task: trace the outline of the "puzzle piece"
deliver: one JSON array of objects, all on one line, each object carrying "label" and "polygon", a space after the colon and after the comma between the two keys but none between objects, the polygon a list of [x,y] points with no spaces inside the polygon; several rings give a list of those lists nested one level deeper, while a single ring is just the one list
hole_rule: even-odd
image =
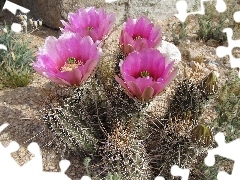
[{"label": "puzzle piece", "polygon": [[111,3],[119,0],[105,0],[105,3]]},{"label": "puzzle piece", "polygon": [[[232,53],[233,48],[238,47],[240,47],[240,40],[233,40],[232,38],[233,32],[231,28],[226,28],[222,31],[225,33],[227,33],[227,37],[229,46],[228,47],[220,46],[216,49],[216,53],[219,58],[223,57],[227,55],[229,55],[231,67],[234,68],[240,68],[240,58],[235,58]],[[201,10],[197,12],[195,12],[187,13],[187,5],[186,1],[182,0],[176,3],[176,7],[177,7],[179,13],[175,15],[180,21],[184,22],[186,19],[188,15],[195,14],[201,14],[203,15],[205,11],[203,3],[205,2],[203,1],[211,1],[209,0],[202,0],[201,3]],[[220,12],[224,12],[226,9],[226,3],[223,1],[225,0],[217,0],[216,6],[216,10]],[[234,13],[233,17],[236,22],[240,22],[240,11]],[[239,72],[239,78],[240,76],[240,70]]]},{"label": "puzzle piece", "polygon": [[238,23],[240,23],[240,11],[236,11],[238,12],[235,12],[233,16],[235,21]]},{"label": "puzzle piece", "polygon": [[[187,2],[183,0],[181,0],[176,3],[176,7],[178,11],[178,12],[179,13],[174,15],[182,22],[184,22],[186,19],[188,15],[195,14],[203,14],[201,15],[205,14],[204,2],[211,1],[209,0],[201,0],[201,7],[200,5],[201,9],[201,10],[196,12],[192,12],[188,13],[187,10]],[[226,9],[226,5],[224,1],[225,0],[217,0],[216,6],[216,10],[219,12],[224,12]]]},{"label": "puzzle piece", "polygon": [[[21,6],[18,5],[7,0],[3,1],[1,1],[0,6],[0,10],[8,9],[9,11],[15,15],[17,11],[18,10],[19,10],[24,13],[28,13],[30,10]],[[13,23],[11,26],[12,31],[17,32],[15,33],[21,32],[22,28],[21,24],[17,23]],[[1,44],[0,45],[0,49],[6,50],[7,52],[7,47],[5,45]]]},{"label": "puzzle piece", "polygon": [[[222,46],[217,47],[216,52],[217,56],[221,58],[227,55],[229,55],[230,63],[232,68],[238,68],[236,67],[240,68],[240,58],[235,58],[232,53],[233,48],[238,47],[240,47],[240,40],[233,40],[232,38],[233,34],[233,30],[230,28],[226,28],[222,31],[225,32],[227,35],[228,43],[228,47]],[[239,78],[240,76],[240,70],[239,72]],[[239,20],[240,20],[240,19],[238,16]]]},{"label": "puzzle piece", "polygon": [[[178,176],[182,177],[182,180],[188,180],[189,174],[190,174],[190,170],[188,169],[182,169],[178,167],[180,166],[176,165],[173,165],[171,168],[171,174],[174,176]],[[161,176],[157,176],[154,180],[165,180],[165,178]]]},{"label": "puzzle piece", "polygon": [[[19,179],[25,179],[29,180],[36,179],[58,179],[65,180],[70,179],[65,173],[70,164],[70,162],[66,160],[64,160],[60,161],[59,165],[60,165],[61,172],[43,172],[42,169],[42,157],[39,146],[35,143],[34,142],[32,143],[28,146],[28,150],[36,156],[31,160],[22,166],[22,167],[17,164],[15,160],[11,157],[11,153],[16,151],[19,149],[19,145],[15,142],[13,141],[5,148],[0,142],[0,174],[1,178],[4,177],[4,180],[11,180],[16,178]],[[4,124],[0,126],[0,132],[8,126],[8,124]]]},{"label": "puzzle piece", "polygon": [[165,178],[161,176],[157,176],[154,180],[165,180]]},{"label": "puzzle piece", "polygon": [[[16,15],[17,10],[20,10],[21,12],[26,14],[27,13],[31,10],[28,9],[23,7],[11,2],[7,0],[6,1],[3,7],[3,11],[5,9],[7,9],[12,13],[15,15]],[[19,32],[23,29],[22,28],[21,24],[17,23],[13,23],[11,26],[11,29],[15,32]]]},{"label": "puzzle piece", "polygon": [[188,180],[189,174],[190,174],[190,170],[188,169],[182,169],[178,167],[180,166],[174,165],[171,167],[171,174],[174,176],[181,176],[182,178],[182,180]]},{"label": "puzzle piece", "polygon": [[84,176],[80,179],[83,180],[90,180],[92,179],[88,176]]},{"label": "puzzle piece", "polygon": [[6,1],[3,7],[3,11],[5,9],[7,9],[12,13],[15,15],[17,11],[18,10],[19,10],[23,13],[25,13],[25,14],[29,12],[30,10],[21,6],[11,2],[11,1],[6,0]]},{"label": "puzzle piece", "polygon": [[239,172],[240,166],[240,159],[239,155],[240,149],[240,139],[237,139],[229,143],[225,143],[225,138],[223,133],[220,132],[215,135],[215,139],[218,145],[218,147],[213,149],[208,150],[208,154],[204,161],[207,166],[213,166],[215,163],[215,157],[213,156],[218,155],[234,161],[234,165],[233,167],[232,174],[230,175],[227,173],[223,171],[220,171],[217,176],[218,180],[224,180],[226,179],[235,180],[239,179],[240,175],[240,170]]}]

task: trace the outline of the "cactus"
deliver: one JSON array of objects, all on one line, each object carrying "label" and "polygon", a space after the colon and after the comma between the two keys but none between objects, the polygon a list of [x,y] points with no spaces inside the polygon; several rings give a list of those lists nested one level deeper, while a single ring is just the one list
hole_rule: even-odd
[{"label": "cactus", "polygon": [[189,137],[189,134],[194,127],[194,126],[198,125],[198,118],[202,113],[203,107],[207,102],[211,98],[215,95],[218,89],[217,82],[217,78],[214,72],[212,72],[204,78],[198,83],[194,83],[187,79],[183,80],[177,87],[176,92],[169,105],[169,109],[167,114],[164,118],[169,120],[168,128],[172,130],[172,132],[181,135],[185,137]]},{"label": "cactus", "polygon": [[[150,117],[149,122],[149,131],[150,136],[146,141],[146,146],[147,152],[152,160],[150,163],[155,174],[156,177],[159,173],[169,175],[169,179],[171,176],[167,170],[173,165],[176,164],[183,168],[190,168],[190,166],[194,161],[195,152],[191,147],[194,145],[192,140],[196,140],[201,142],[205,147],[210,145],[212,141],[212,136],[211,132],[208,127],[197,125],[199,124],[198,119],[202,113],[203,107],[209,98],[213,96],[217,91],[217,78],[211,73],[204,78],[198,83],[194,83],[187,79],[183,80],[177,87],[175,94],[169,103],[169,107],[164,119],[160,119],[157,117]],[[198,135],[203,131],[199,131],[199,127],[205,127],[203,134]],[[159,164],[163,163],[164,162],[163,166],[159,167]]]},{"label": "cactus", "polygon": [[113,132],[108,138],[101,148],[102,156],[101,162],[103,162],[102,171],[109,173],[116,172],[123,179],[129,180],[142,179],[149,179],[153,178],[150,169],[149,165],[150,159],[149,159],[142,141],[137,139],[137,134],[133,133],[129,128],[125,130],[123,126],[118,126],[120,127],[115,127]]},{"label": "cactus", "polygon": [[193,126],[197,124],[197,120],[200,115],[202,111],[203,102],[203,98],[196,84],[195,84],[189,80],[186,79],[180,83],[177,87],[177,88],[176,92],[169,105],[169,109],[167,115],[166,113],[165,119],[168,119],[170,123],[168,124],[168,128],[170,129],[172,133],[181,134],[185,137],[188,136],[189,132],[193,127]]},{"label": "cactus", "polygon": [[[191,143],[191,132],[198,123],[198,117],[201,115],[203,106],[207,99],[216,92],[210,92],[212,86],[216,87],[216,78],[211,74],[205,78],[198,84],[194,83],[187,79],[181,82],[178,86],[175,94],[170,103],[164,121],[159,120],[159,118],[149,114],[145,115],[145,108],[149,104],[136,101],[128,97],[114,82],[108,75],[102,73],[100,68],[93,77],[81,87],[70,88],[63,93],[58,95],[58,103],[45,111],[46,115],[44,121],[58,138],[71,149],[78,152],[84,153],[85,157],[90,157],[93,165],[89,165],[87,173],[91,175],[92,179],[100,179],[104,177],[112,177],[111,174],[116,173],[121,179],[150,179],[157,175],[162,171],[169,169],[174,164],[178,164],[179,160],[179,152],[181,156],[180,161],[180,166],[184,168],[189,168],[189,157],[194,156],[194,150],[190,149]],[[155,167],[164,162],[164,168]],[[117,71],[116,67],[110,66],[115,69],[113,72]]]},{"label": "cactus", "polygon": [[98,141],[94,134],[94,130],[92,126],[87,126],[92,122],[88,122],[88,116],[90,116],[89,112],[84,108],[90,108],[86,105],[81,108],[81,102],[83,99],[80,93],[83,93],[83,89],[78,89],[78,88],[74,90],[76,94],[72,97],[67,97],[60,103],[56,107],[52,107],[47,110],[43,120],[52,131],[55,135],[57,137],[62,141],[60,142],[66,143],[70,148],[78,151],[81,150],[93,152]]},{"label": "cactus", "polygon": [[240,90],[239,92],[240,86],[240,79],[237,74],[238,73],[233,70],[231,71],[230,71],[228,75],[229,79],[226,83],[220,90],[218,94],[216,106],[216,111],[218,115],[216,119],[215,120],[215,131],[222,131],[226,129],[226,141],[228,142],[233,140],[239,137],[239,128],[240,106]]}]

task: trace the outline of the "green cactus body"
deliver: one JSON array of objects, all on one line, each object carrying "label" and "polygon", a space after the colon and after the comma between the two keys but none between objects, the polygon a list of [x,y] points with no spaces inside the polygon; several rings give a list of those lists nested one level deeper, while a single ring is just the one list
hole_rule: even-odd
[{"label": "green cactus body", "polygon": [[105,162],[103,166],[103,171],[108,172],[115,172],[123,179],[129,180],[142,179],[149,179],[153,178],[149,165],[149,159],[144,146],[143,141],[136,139],[136,135],[128,130],[121,129],[123,128],[118,126],[115,130],[102,147],[102,162]]}]

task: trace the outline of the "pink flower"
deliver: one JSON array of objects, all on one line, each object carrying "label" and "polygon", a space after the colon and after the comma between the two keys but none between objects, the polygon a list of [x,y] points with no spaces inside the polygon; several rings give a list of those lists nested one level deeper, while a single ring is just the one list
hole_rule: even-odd
[{"label": "pink flower", "polygon": [[97,40],[101,40],[106,36],[107,36],[111,29],[115,20],[115,15],[112,13],[108,14],[104,12],[103,8],[101,8],[97,10],[93,7],[91,7],[84,9],[80,8],[76,13],[69,13],[68,18],[69,23],[65,22],[66,21],[61,20],[62,24],[66,27],[64,29],[60,28],[63,33],[66,32],[70,32],[79,33],[82,37],[86,36],[90,36],[93,40],[95,43]]},{"label": "pink flower", "polygon": [[128,55],[125,60],[120,63],[120,70],[123,80],[117,76],[115,76],[115,80],[124,88],[126,92],[130,97],[135,98],[142,101],[148,101],[150,100],[164,90],[165,87],[174,79],[177,74],[177,69],[173,69],[171,72],[172,66],[173,68],[174,61],[169,62],[169,60],[160,53],[160,51],[153,49],[146,49],[139,52],[133,52]]},{"label": "pink flower", "polygon": [[99,62],[101,53],[101,49],[97,47],[97,43],[94,43],[89,36],[81,38],[78,34],[72,33],[66,33],[68,34],[63,34],[57,39],[52,36],[47,37],[45,41],[44,47],[39,50],[37,56],[37,60],[33,63],[33,67],[36,71],[38,73],[46,77],[59,84],[71,86],[76,85],[78,86],[88,79],[88,78],[93,72]]},{"label": "pink flower", "polygon": [[156,27],[150,20],[145,17],[141,17],[141,18],[137,20],[135,19],[129,18],[127,22],[123,25],[123,29],[120,36],[120,45],[122,49],[125,54],[128,54],[134,51],[139,51],[143,49],[150,48],[154,48],[158,47],[161,43],[162,39],[162,33],[160,27]]}]

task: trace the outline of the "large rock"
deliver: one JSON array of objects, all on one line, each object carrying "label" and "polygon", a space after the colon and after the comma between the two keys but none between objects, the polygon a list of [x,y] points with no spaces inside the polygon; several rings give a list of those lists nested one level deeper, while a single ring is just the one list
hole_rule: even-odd
[{"label": "large rock", "polygon": [[[114,12],[116,15],[116,24],[120,24],[124,22],[125,18],[130,16],[136,18],[142,15],[146,15],[151,19],[155,21],[164,19],[169,17],[177,13],[176,6],[176,0],[147,0],[149,1],[143,0],[119,0],[112,3],[105,3],[105,0],[11,0],[11,1],[24,7],[30,9],[30,13],[33,17],[37,19],[41,18],[44,24],[52,28],[57,28],[62,27],[60,20],[62,19],[66,20],[68,12],[75,12],[78,8],[82,7],[83,8],[91,6],[99,7],[103,7],[107,12]],[[192,0],[187,0],[189,10],[192,10],[194,4]]]},{"label": "large rock", "polygon": [[60,21],[61,19],[66,20],[67,20],[67,16],[69,12],[74,12],[81,7],[83,8],[92,6],[99,7],[104,7],[104,9],[108,12],[114,12],[116,15],[116,19],[117,19],[116,23],[120,23],[123,21],[125,12],[124,0],[120,2],[111,3],[107,3],[106,4],[104,0],[10,0],[13,2],[26,8],[30,9],[30,15],[34,17],[36,19],[42,19],[44,24],[52,28],[57,28],[62,27],[62,25]]}]

